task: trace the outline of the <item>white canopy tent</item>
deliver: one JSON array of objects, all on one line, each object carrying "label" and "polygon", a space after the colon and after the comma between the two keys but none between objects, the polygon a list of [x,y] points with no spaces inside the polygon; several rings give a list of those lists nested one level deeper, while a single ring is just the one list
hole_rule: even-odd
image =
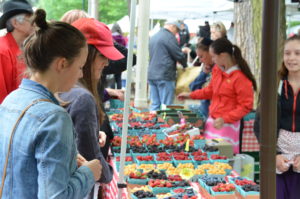
[{"label": "white canopy tent", "polygon": [[[207,21],[211,24],[216,21],[222,21],[228,29],[232,20],[233,22],[233,11],[234,3],[230,1],[226,0],[183,0],[150,0],[150,19],[177,20],[183,20],[188,26],[191,33],[194,33],[198,31],[198,25],[204,25],[204,22]],[[129,17],[126,15],[116,22],[120,25],[123,32],[129,32],[129,27],[130,23],[129,21]],[[138,4],[136,12],[137,11],[136,15],[138,16]],[[108,26],[111,28],[112,24]],[[136,23],[137,27],[137,20]]]},{"label": "white canopy tent", "polygon": [[300,21],[300,13],[299,8],[300,4],[296,3],[291,3],[291,0],[286,0],[286,20],[289,21]]},{"label": "white canopy tent", "polygon": [[224,0],[167,0],[151,0],[150,9],[150,19],[172,19],[177,20],[192,19],[196,19],[213,18],[218,15],[222,13],[225,20],[232,20],[234,3],[232,1]]}]

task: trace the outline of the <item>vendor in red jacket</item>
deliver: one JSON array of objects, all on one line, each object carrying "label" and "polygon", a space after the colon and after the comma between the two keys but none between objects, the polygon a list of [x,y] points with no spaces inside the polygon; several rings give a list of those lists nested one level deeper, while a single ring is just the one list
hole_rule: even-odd
[{"label": "vendor in red jacket", "polygon": [[3,6],[3,14],[0,18],[0,29],[5,28],[8,33],[4,36],[0,38],[0,98],[0,104],[9,93],[18,88],[21,79],[26,67],[22,58],[21,46],[24,41],[33,31],[32,19],[31,18],[33,11],[31,5],[25,0],[11,0],[5,2]]},{"label": "vendor in red jacket", "polygon": [[242,56],[240,49],[225,38],[221,38],[212,43],[209,50],[212,58],[217,67],[214,67],[212,73],[212,79],[209,85],[205,88],[196,90],[190,93],[182,93],[178,95],[178,100],[191,99],[211,99],[211,104],[209,108],[209,117],[206,122],[204,134],[206,138],[221,138],[231,143],[233,146],[234,153],[239,153],[239,140],[240,120],[248,113],[252,110],[254,98],[254,90],[256,90],[256,81],[247,63]]}]

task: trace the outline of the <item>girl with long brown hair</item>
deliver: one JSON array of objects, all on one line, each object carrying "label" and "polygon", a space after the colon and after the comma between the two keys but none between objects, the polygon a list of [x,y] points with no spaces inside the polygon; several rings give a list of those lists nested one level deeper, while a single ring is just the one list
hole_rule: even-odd
[{"label": "girl with long brown hair", "polygon": [[279,96],[278,99],[278,137],[277,144],[276,167],[277,174],[276,178],[277,194],[277,199],[294,199],[299,198],[300,192],[300,139],[300,72],[300,36],[293,36],[286,40],[284,47],[283,62],[282,66],[279,72],[280,85],[278,91]]},{"label": "girl with long brown hair", "polygon": [[80,78],[76,86],[69,91],[70,92],[60,94],[60,98],[65,102],[69,102],[66,108],[70,115],[74,124],[76,132],[77,147],[80,154],[88,160],[95,158],[99,159],[103,166],[103,170],[100,182],[107,183],[111,181],[113,172],[112,169],[107,162],[102,153],[100,147],[103,143],[99,143],[99,137],[103,138],[104,132],[100,131],[100,126],[103,121],[104,113],[101,107],[101,102],[97,90],[97,85],[102,73],[102,71],[108,64],[108,59],[115,60],[123,58],[123,55],[114,47],[111,33],[107,26],[103,23],[91,18],[81,18],[72,23],[72,25],[81,31],[87,39],[88,49],[88,54],[85,65],[82,70],[83,74],[82,78]]}]

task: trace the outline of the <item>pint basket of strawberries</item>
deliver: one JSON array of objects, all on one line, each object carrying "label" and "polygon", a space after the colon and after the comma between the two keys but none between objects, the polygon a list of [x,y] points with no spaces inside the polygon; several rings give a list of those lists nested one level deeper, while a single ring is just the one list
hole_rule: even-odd
[{"label": "pint basket of strawberries", "polygon": [[172,189],[172,183],[170,181],[157,179],[153,180],[155,179],[151,179],[148,181],[148,185],[151,187],[154,194],[167,193],[169,193]]},{"label": "pint basket of strawberries", "polygon": [[[130,156],[126,156],[125,159],[125,165],[133,164],[133,158]],[[120,167],[120,156],[117,156],[116,159],[116,167],[118,171]]]},{"label": "pint basket of strawberries", "polygon": [[211,187],[211,195],[215,196],[218,195],[233,195],[236,189],[234,184],[230,184],[220,183],[215,186]]},{"label": "pint basket of strawberries", "polygon": [[153,164],[155,163],[154,158],[152,155],[140,156],[142,155],[138,155],[135,157],[136,159],[137,164]]},{"label": "pint basket of strawberries", "polygon": [[165,152],[162,152],[158,153],[156,156],[155,154],[155,158],[156,164],[171,163],[173,163],[173,161],[172,157],[169,153]]},{"label": "pint basket of strawberries", "polygon": [[206,144],[206,140],[205,140],[204,136],[199,134],[200,135],[196,135],[192,136],[192,140],[194,141],[194,146],[199,149],[202,148],[200,149],[204,148],[205,144]]},{"label": "pint basket of strawberries", "polygon": [[227,157],[222,155],[214,154],[210,156],[210,160],[212,164],[216,162],[228,163],[229,161]]},{"label": "pint basket of strawberries", "polygon": [[133,184],[146,185],[148,182],[148,177],[146,172],[142,172],[141,170],[136,170],[138,171],[132,172],[130,173],[127,181],[128,181],[129,184]]}]

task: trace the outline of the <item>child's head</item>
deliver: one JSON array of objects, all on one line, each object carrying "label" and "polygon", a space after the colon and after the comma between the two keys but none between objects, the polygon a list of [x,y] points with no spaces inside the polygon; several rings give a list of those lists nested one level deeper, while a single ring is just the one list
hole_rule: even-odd
[{"label": "child's head", "polygon": [[196,50],[197,56],[198,56],[200,61],[206,65],[207,65],[211,66],[213,63],[212,59],[209,53],[209,47],[212,42],[212,40],[205,38],[200,38],[196,46]]},{"label": "child's head", "polygon": [[82,75],[82,68],[85,63],[87,55],[87,49],[86,40],[83,34],[71,25],[61,22],[46,23],[46,12],[40,9],[36,11],[33,21],[36,25],[38,29],[24,42],[24,50],[25,60],[29,70],[33,76],[37,75],[46,81],[49,76],[57,78],[57,88],[54,92],[63,91],[67,91],[73,87],[74,85]]},{"label": "child's head", "polygon": [[213,62],[220,66],[224,66],[229,61],[234,62],[238,65],[240,69],[248,78],[248,79],[252,81],[253,87],[255,91],[257,88],[255,79],[246,61],[242,56],[240,48],[237,46],[232,44],[228,39],[224,38],[221,38],[216,40],[210,45],[210,49],[209,49]]},{"label": "child's head", "polygon": [[294,35],[286,40],[284,47],[283,59],[283,63],[280,70],[279,71],[279,75],[281,79],[282,79],[288,75],[288,73],[299,72],[300,70],[300,36],[296,35]]}]

